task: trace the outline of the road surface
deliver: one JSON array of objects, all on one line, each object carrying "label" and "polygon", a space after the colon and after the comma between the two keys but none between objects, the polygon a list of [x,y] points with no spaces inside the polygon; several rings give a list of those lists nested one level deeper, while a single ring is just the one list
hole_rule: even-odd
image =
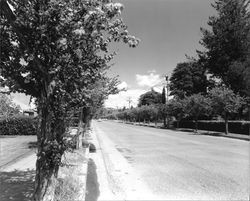
[{"label": "road surface", "polygon": [[101,131],[96,133],[97,137],[102,140],[109,139],[115,147],[130,164],[136,173],[139,174],[143,181],[154,195],[166,200],[249,200],[250,188],[250,184],[249,141],[228,138],[194,134],[186,132],[182,132],[130,125],[111,121],[104,121],[100,122],[94,121],[93,126],[94,131]]}]

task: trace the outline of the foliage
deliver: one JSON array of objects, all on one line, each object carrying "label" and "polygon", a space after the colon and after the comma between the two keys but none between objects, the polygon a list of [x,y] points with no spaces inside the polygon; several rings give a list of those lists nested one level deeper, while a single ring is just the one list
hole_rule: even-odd
[{"label": "foliage", "polygon": [[[224,132],[225,130],[225,122],[221,121],[209,121],[199,120],[198,123],[198,129],[201,130],[211,131],[218,132]],[[230,133],[240,134],[249,135],[249,128],[250,122],[244,121],[229,121],[228,124],[228,129]],[[180,121],[179,126],[181,128],[186,128],[195,129],[195,122],[193,121]],[[174,125],[175,126],[177,127],[177,123],[179,122],[175,122]]]},{"label": "foliage", "polygon": [[145,105],[158,104],[160,104],[162,101],[162,96],[161,94],[157,92],[152,89],[152,90],[145,93],[140,96],[138,104],[138,107]]},{"label": "foliage", "polygon": [[34,0],[27,0],[21,1],[9,0],[8,2],[13,8],[13,12],[9,9],[5,0],[1,0],[0,4],[5,6],[0,18],[1,44],[1,54],[0,75],[5,79],[1,79],[2,85],[8,86],[11,92],[18,92],[27,94],[36,99],[39,118],[37,173],[36,178],[35,200],[49,200],[53,191],[53,183],[57,174],[58,167],[61,156],[66,148],[63,139],[63,135],[65,132],[65,123],[66,117],[70,111],[86,106],[90,98],[89,90],[94,82],[102,78],[105,70],[109,69],[109,61],[113,58],[114,53],[109,52],[108,46],[112,42],[117,42],[121,41],[128,44],[131,47],[135,47],[138,43],[138,39],[128,34],[127,27],[123,22],[120,16],[123,6],[118,3],[113,3],[107,0],[79,1],[75,0],[71,1],[61,0],[56,1],[52,0],[46,0],[42,1]]},{"label": "foliage", "polygon": [[38,123],[36,118],[32,117],[16,115],[11,117],[7,119],[0,119],[0,135],[36,135],[37,133],[37,123]]},{"label": "foliage", "polygon": [[233,89],[234,91],[239,92],[241,91],[242,75],[244,68],[240,63],[244,62],[249,55],[250,41],[250,26],[249,22],[250,18],[250,14],[248,8],[250,0],[218,0],[211,6],[217,11],[217,15],[209,18],[208,25],[210,26],[210,30],[208,30],[201,28],[203,36],[200,42],[207,50],[204,52],[198,52],[201,60],[209,71],[211,73],[215,76],[222,79],[225,84]]},{"label": "foliage", "polygon": [[186,101],[185,99],[175,98],[171,100],[170,100],[168,104],[167,105],[167,110],[169,114],[169,115],[174,116],[177,120],[178,121],[179,121],[186,116],[186,112],[185,114],[186,108]]},{"label": "foliage", "polygon": [[6,118],[8,119],[9,117],[17,114],[20,113],[20,108],[21,110],[20,106],[18,106],[12,102],[11,98],[4,94],[1,94],[0,92],[0,117]]},{"label": "foliage", "polygon": [[208,87],[208,82],[206,76],[206,71],[204,67],[199,63],[196,61],[187,61],[189,62],[178,63],[172,74],[171,78],[170,79],[170,88],[171,92],[170,95],[173,95],[178,97],[183,98],[186,96],[189,96],[193,94],[200,93],[206,93],[207,85]]},{"label": "foliage", "polygon": [[162,99],[161,103],[164,104],[166,104],[166,91],[164,86],[163,88],[161,97]]},{"label": "foliage", "polygon": [[231,115],[237,113],[241,107],[244,103],[244,99],[240,96],[239,95],[234,93],[231,89],[224,87],[218,87],[209,91],[209,95],[211,99],[213,104],[212,106],[215,114],[220,115],[224,118],[225,122],[225,132],[227,135],[228,131],[228,119],[230,116]]},{"label": "foliage", "polygon": [[244,99],[240,96],[236,94],[230,89],[226,87],[216,87],[218,88],[213,88],[213,89],[209,91],[209,95],[212,101],[213,111],[214,109],[215,114],[220,115],[225,119],[227,116],[228,118],[230,114],[234,114],[238,112],[240,108],[244,103]]},{"label": "foliage", "polygon": [[194,118],[196,123],[196,131],[197,133],[198,125],[198,119],[199,119],[201,115],[209,114],[209,113],[211,110],[210,105],[211,107],[210,99],[201,94],[194,94],[190,96],[185,98],[186,104],[185,111],[186,109],[185,113],[189,116]]}]

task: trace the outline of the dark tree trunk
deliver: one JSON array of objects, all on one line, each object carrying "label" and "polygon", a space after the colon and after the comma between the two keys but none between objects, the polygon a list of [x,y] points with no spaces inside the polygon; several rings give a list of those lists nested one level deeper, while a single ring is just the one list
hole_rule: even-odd
[{"label": "dark tree trunk", "polygon": [[[57,149],[52,149],[51,143],[57,144],[62,136],[58,135],[58,133],[53,133],[54,131],[53,127],[51,123],[51,114],[50,114],[47,106],[44,106],[40,109],[39,114],[40,118],[38,136],[38,151],[36,165],[35,189],[34,194],[34,201],[53,201],[56,179],[59,167],[59,162],[61,159],[62,152]],[[62,129],[57,128],[57,132],[63,132]]]},{"label": "dark tree trunk", "polygon": [[177,123],[177,128],[179,128],[180,120],[178,118]]},{"label": "dark tree trunk", "polygon": [[165,128],[167,124],[166,123],[166,115],[164,114],[163,116],[164,126]]},{"label": "dark tree trunk", "polygon": [[195,121],[195,133],[198,133],[198,118],[196,118]]},{"label": "dark tree trunk", "polygon": [[225,118],[225,133],[227,136],[228,132],[228,115],[226,115]]}]

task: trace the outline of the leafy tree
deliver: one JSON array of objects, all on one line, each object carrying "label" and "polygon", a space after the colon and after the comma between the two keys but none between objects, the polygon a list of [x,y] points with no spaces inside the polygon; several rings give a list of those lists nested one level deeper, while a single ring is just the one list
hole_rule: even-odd
[{"label": "leafy tree", "polygon": [[171,91],[170,95],[173,95],[178,97],[183,98],[186,96],[189,96],[193,94],[200,93],[206,93],[206,91],[208,84],[206,76],[206,72],[205,68],[196,61],[187,61],[189,62],[178,63],[172,74],[172,75],[170,79],[170,91]]},{"label": "leafy tree", "polygon": [[12,102],[11,97],[10,99],[7,95],[3,94],[0,93],[0,117],[6,118],[7,119],[12,115],[20,113],[21,107],[17,105]]},{"label": "leafy tree", "polygon": [[207,50],[204,52],[198,52],[201,60],[209,71],[211,73],[215,76],[222,79],[225,84],[237,92],[241,92],[242,75],[244,68],[240,63],[245,61],[249,55],[250,41],[250,14],[248,8],[250,0],[218,0],[211,6],[216,10],[218,14],[209,18],[208,24],[210,27],[210,31],[203,28],[201,30],[203,36],[200,42]]},{"label": "leafy tree", "polygon": [[165,87],[163,87],[162,94],[162,102],[160,103],[165,104],[166,104],[166,94]]},{"label": "leafy tree", "polygon": [[168,103],[166,109],[167,111],[166,112],[170,115],[175,117],[177,121],[177,128],[179,128],[179,123],[186,115],[186,103],[185,99],[181,99],[177,97],[178,98],[171,99]]},{"label": "leafy tree", "polygon": [[145,93],[140,96],[138,106],[139,107],[144,105],[159,104],[162,102],[162,97],[161,93],[159,93],[157,92],[152,89],[152,90]]},{"label": "leafy tree", "polygon": [[195,122],[195,129],[197,133],[198,127],[198,121],[200,116],[207,114],[211,111],[211,107],[210,109],[211,104],[210,99],[201,94],[194,94],[190,96],[185,98],[186,104],[185,113],[189,116],[194,118]]},{"label": "leafy tree", "polygon": [[89,87],[98,79],[102,77],[103,69],[107,69],[109,61],[113,58],[113,54],[109,52],[108,47],[109,43],[123,41],[133,47],[137,46],[138,41],[135,37],[128,35],[127,27],[119,17],[122,9],[122,5],[106,0],[80,1],[75,0],[71,1],[61,0],[56,1],[50,0],[27,0],[21,1],[9,0],[8,2],[13,8],[13,12],[9,7],[6,0],[1,0],[0,2],[2,9],[0,20],[1,46],[0,76],[4,78],[0,83],[8,86],[11,92],[18,92],[27,94],[36,99],[39,118],[38,141],[38,150],[36,166],[36,175],[34,199],[37,201],[51,201],[54,193],[55,182],[62,155],[67,147],[63,138],[65,131],[65,122],[68,112],[74,109],[86,106],[89,95]]},{"label": "leafy tree", "polygon": [[209,91],[209,95],[211,99],[212,103],[213,111],[214,109],[215,114],[220,115],[224,118],[225,122],[225,133],[228,134],[228,120],[230,116],[231,115],[237,113],[244,102],[244,99],[240,96],[236,94],[230,89],[226,87],[217,87]]}]

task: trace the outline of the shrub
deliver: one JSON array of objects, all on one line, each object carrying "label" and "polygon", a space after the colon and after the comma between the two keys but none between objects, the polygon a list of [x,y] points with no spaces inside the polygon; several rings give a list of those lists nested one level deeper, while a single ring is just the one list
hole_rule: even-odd
[{"label": "shrub", "polygon": [[[239,134],[249,135],[249,126],[250,122],[248,121],[229,121],[228,124],[228,128],[230,133],[234,133]],[[198,128],[198,129],[203,130],[213,131],[220,132],[224,132],[225,130],[225,125],[224,121],[199,121]],[[179,126],[182,128],[189,128],[194,129],[195,127],[195,122],[193,121],[181,121]],[[175,122],[174,124],[175,128],[177,126],[177,122]]]},{"label": "shrub", "polygon": [[25,116],[21,115],[23,116],[18,115],[20,116],[13,116],[7,119],[0,119],[0,135],[36,135],[37,131],[37,119],[33,117]]}]

